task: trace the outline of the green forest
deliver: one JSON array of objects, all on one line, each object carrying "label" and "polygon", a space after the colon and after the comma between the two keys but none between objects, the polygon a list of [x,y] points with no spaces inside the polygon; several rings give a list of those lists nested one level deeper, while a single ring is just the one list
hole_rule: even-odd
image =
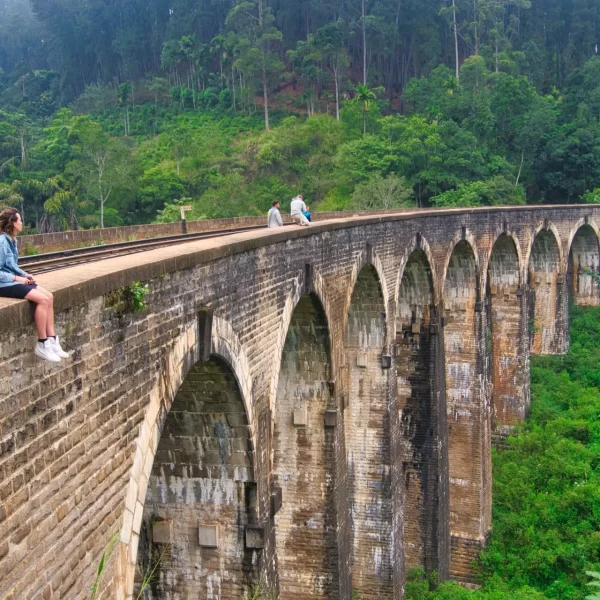
[{"label": "green forest", "polygon": [[[482,588],[475,592],[470,592],[453,583],[445,583],[437,589],[433,577],[417,572],[411,573],[407,588],[407,600],[580,600],[593,593],[586,571],[600,572],[600,381],[600,308],[571,308],[571,348],[566,356],[532,356],[531,380],[532,402],[531,414],[516,436],[509,439],[508,449],[494,453],[493,531],[490,545],[484,552],[479,566]],[[597,586],[594,600],[600,600]]]},{"label": "green forest", "polygon": [[276,198],[286,210],[291,197],[301,191],[314,211],[541,203],[596,202],[600,196],[600,0],[3,0],[0,4],[0,203],[19,206],[31,231],[40,232],[175,220],[181,203],[193,205],[192,219],[264,214]]}]

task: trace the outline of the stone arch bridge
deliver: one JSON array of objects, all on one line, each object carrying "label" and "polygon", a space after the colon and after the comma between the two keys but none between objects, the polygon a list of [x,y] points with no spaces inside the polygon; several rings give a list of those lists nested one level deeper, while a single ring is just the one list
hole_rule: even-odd
[{"label": "stone arch bridge", "polygon": [[[245,597],[251,586],[278,593],[281,599],[402,599],[406,571],[418,565],[464,583],[473,582],[472,563],[491,531],[491,443],[528,413],[530,352],[561,353],[568,348],[567,300],[586,305],[598,305],[598,289],[588,270],[600,271],[598,206],[457,210],[366,216],[321,222],[310,228],[246,233],[108,260],[39,277],[54,292],[59,332],[74,356],[57,367],[34,358],[31,311],[26,302],[2,301],[0,308],[0,599],[19,600],[88,598],[103,554],[106,558],[96,598],[134,599],[145,571],[155,573],[144,597],[229,600]],[[135,280],[148,285],[147,308],[133,313],[126,289]]]}]

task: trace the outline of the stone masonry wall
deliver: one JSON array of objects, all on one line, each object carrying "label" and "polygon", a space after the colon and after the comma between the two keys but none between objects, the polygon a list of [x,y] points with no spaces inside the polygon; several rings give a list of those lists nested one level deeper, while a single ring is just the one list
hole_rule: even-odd
[{"label": "stone masonry wall", "polygon": [[274,483],[282,489],[283,505],[275,520],[280,596],[282,600],[300,600],[306,598],[337,598],[337,543],[335,532],[331,525],[335,520],[330,482],[333,469],[333,456],[330,439],[325,430],[325,413],[329,404],[330,359],[327,320],[317,298],[313,295],[304,295],[295,309],[284,348],[275,411],[274,460]]},{"label": "stone masonry wall", "polygon": [[348,487],[352,533],[352,590],[362,599],[393,598],[393,569],[391,479],[389,417],[386,392],[388,371],[383,369],[381,364],[386,334],[386,316],[384,299],[376,270],[368,264],[361,271],[355,285],[349,309],[346,344],[346,364],[348,376],[348,402],[345,412],[345,442],[347,451]]},{"label": "stone masonry wall", "polygon": [[500,434],[509,432],[511,426],[520,422],[524,419],[528,405],[529,370],[523,367],[528,360],[528,352],[513,341],[521,339],[526,316],[523,312],[521,277],[519,259],[514,241],[509,235],[502,234],[494,245],[488,269],[486,293],[489,325],[486,335],[486,344],[490,352],[493,413],[493,429]]},{"label": "stone masonry wall", "polygon": [[[180,598],[241,598],[252,567],[252,551],[245,551],[244,537],[251,510],[249,494],[253,489],[254,479],[248,419],[235,376],[224,360],[212,358],[208,363],[195,365],[185,379],[165,420],[154,462],[146,496],[142,529],[145,535],[138,551],[139,572],[147,575],[154,572],[153,584],[144,596],[148,600],[174,600]],[[216,526],[216,547],[207,546],[199,537],[199,528]],[[172,529],[171,535],[157,535],[158,523]]]},{"label": "stone masonry wall", "polygon": [[[541,231],[553,231],[559,245],[559,260],[542,245],[531,264],[552,264],[566,274],[571,241],[586,222],[598,231],[600,208],[592,206],[554,208],[545,206],[486,210],[453,210],[342,219],[273,232],[267,230],[208,240],[80,266],[39,277],[41,284],[54,291],[59,335],[73,353],[72,359],[54,366],[37,360],[31,352],[35,341],[31,310],[26,302],[0,300],[0,596],[4,600],[85,599],[103,553],[114,546],[101,581],[100,598],[133,598],[138,547],[144,548],[144,510],[165,420],[186,377],[199,361],[219,356],[234,374],[248,422],[248,437],[253,453],[256,505],[246,512],[264,532],[264,548],[252,550],[252,560],[243,562],[268,587],[286,586],[295,574],[315,573],[312,583],[323,597],[350,600],[352,541],[347,504],[350,480],[345,474],[344,341],[354,284],[363,265],[371,262],[377,271],[387,317],[385,351],[390,356],[396,333],[400,284],[411,253],[417,246],[427,250],[433,287],[431,350],[436,407],[448,405],[448,425],[439,410],[433,434],[439,437],[438,484],[439,558],[442,576],[450,553],[443,531],[451,505],[452,522],[453,548],[479,546],[488,526],[487,513],[491,500],[491,480],[482,466],[477,498],[454,510],[453,492],[471,489],[469,468],[464,477],[457,467],[461,459],[489,462],[488,418],[476,399],[462,398],[458,379],[464,362],[457,353],[463,347],[484,391],[487,383],[485,336],[481,333],[486,307],[475,306],[485,295],[484,282],[495,240],[508,230],[517,245],[522,281],[526,282],[534,238]],[[413,499],[403,498],[402,427],[398,420],[396,378],[389,378],[385,394],[389,413],[394,597],[403,598],[405,510]],[[291,427],[292,415],[276,412],[288,401],[290,408],[300,395],[278,400],[278,390],[293,380],[312,382],[288,390],[312,389],[305,440],[293,429],[290,456],[282,457],[283,429]],[[326,540],[313,548],[328,560],[318,565],[305,551],[288,572],[281,565],[290,564],[277,524],[284,514],[301,515],[304,510],[308,517],[293,524],[302,544],[320,527]],[[307,359],[294,367],[282,357],[296,307],[304,311],[310,291],[317,297],[306,317],[320,332],[305,324],[302,334]],[[308,475],[318,484],[309,493],[283,494],[280,511],[271,519],[278,461],[296,459],[288,484]],[[126,287],[136,280],[148,284],[147,309],[135,313],[129,308]],[[565,293],[555,302],[558,348],[564,349],[567,341]],[[239,567],[241,558],[240,537],[228,536],[222,549]],[[466,262],[451,257],[457,244],[465,238],[475,255]],[[244,518],[233,514],[233,506],[241,508],[241,483],[233,478],[238,494],[225,521],[243,525]],[[471,563],[452,561],[453,577],[472,578]],[[209,309],[213,326],[204,330],[198,314]],[[448,381],[439,378],[437,363],[446,360]],[[210,561],[211,577],[218,579],[221,567]],[[185,547],[179,532],[170,550]],[[456,268],[468,264],[468,277],[460,277]],[[338,425],[326,427],[324,417],[337,420]],[[319,338],[318,351],[307,342]],[[450,501],[445,490],[451,481]]]},{"label": "stone masonry wall", "polygon": [[600,291],[597,284],[588,272],[589,271],[600,275],[600,253],[598,243],[598,236],[595,230],[589,225],[585,223],[577,232],[573,240],[569,257],[568,274],[568,280],[569,292],[575,304],[582,306],[597,306],[600,301]]},{"label": "stone masonry wall", "polygon": [[561,260],[558,242],[554,232],[544,229],[536,237],[531,252],[529,267],[529,279],[530,301],[529,324],[532,353],[553,354],[561,353],[563,349],[563,342],[559,325],[556,318],[560,311],[562,296],[564,289],[564,270],[561,274]]},{"label": "stone masonry wall", "polygon": [[398,381],[398,406],[402,415],[402,458],[404,470],[405,525],[404,534],[407,569],[425,565],[429,570],[437,569],[437,535],[438,513],[435,507],[437,501],[438,465],[434,458],[439,441],[435,435],[435,405],[433,397],[433,379],[434,367],[431,360],[431,312],[434,305],[432,273],[427,257],[422,250],[416,250],[411,255],[403,274],[399,295],[396,330],[397,348],[396,366]]}]

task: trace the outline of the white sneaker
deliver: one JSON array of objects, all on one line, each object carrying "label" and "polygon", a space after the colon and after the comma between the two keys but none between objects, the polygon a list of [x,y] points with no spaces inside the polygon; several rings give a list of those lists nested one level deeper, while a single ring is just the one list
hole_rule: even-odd
[{"label": "white sneaker", "polygon": [[70,354],[64,351],[61,346],[59,342],[59,337],[57,336],[54,338],[48,338],[49,343],[50,341],[51,348],[58,357],[63,358],[69,358]]},{"label": "white sneaker", "polygon": [[44,342],[38,342],[35,347],[34,352],[37,356],[47,361],[52,362],[61,362],[61,358],[56,354],[52,347],[50,339],[48,339]]}]

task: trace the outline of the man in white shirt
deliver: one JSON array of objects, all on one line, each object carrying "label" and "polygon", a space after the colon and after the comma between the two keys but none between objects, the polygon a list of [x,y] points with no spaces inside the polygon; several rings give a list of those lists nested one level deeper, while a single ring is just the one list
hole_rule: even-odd
[{"label": "man in white shirt", "polygon": [[271,208],[268,213],[268,228],[273,228],[282,227],[283,223],[281,215],[279,210],[280,202],[278,201],[274,201]]},{"label": "man in white shirt", "polygon": [[299,195],[292,199],[291,204],[291,216],[293,221],[297,224],[303,226],[309,226],[309,223],[305,216],[301,213],[308,212],[302,196],[303,195]]}]

